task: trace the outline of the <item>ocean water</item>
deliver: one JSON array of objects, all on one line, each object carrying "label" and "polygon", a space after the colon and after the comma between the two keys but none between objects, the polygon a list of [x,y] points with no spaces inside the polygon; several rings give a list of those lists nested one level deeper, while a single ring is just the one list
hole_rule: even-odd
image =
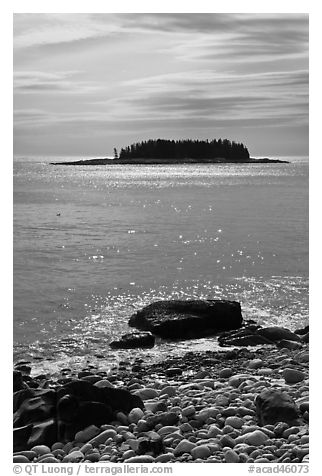
[{"label": "ocean water", "polygon": [[[244,318],[252,318],[265,325],[280,325],[295,329],[308,323],[308,162],[300,159],[289,164],[261,164],[134,166],[52,166],[46,161],[14,161],[14,359],[38,359],[43,368],[58,361],[64,366],[79,359],[104,358],[111,362],[130,354],[126,351],[110,351],[109,342],[129,330],[127,322],[133,312],[157,299],[218,298],[240,300]],[[142,353],[152,358],[202,346],[211,350],[216,344],[213,338],[173,343],[158,341],[156,348]]]}]

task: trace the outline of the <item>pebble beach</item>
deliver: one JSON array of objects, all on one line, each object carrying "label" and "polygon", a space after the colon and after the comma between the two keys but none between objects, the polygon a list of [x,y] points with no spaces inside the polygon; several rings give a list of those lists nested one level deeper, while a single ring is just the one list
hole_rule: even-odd
[{"label": "pebble beach", "polygon": [[[303,343],[300,349],[279,348],[269,345],[254,348],[237,348],[221,351],[188,352],[152,364],[141,358],[126,359],[110,369],[104,368],[104,361],[96,362],[83,368],[64,368],[54,375],[33,375],[29,362],[18,362],[15,368],[20,372],[26,384],[38,388],[55,388],[74,379],[83,379],[100,388],[107,387],[125,389],[142,399],[144,408],[134,408],[127,414],[119,411],[110,423],[99,426],[91,425],[76,433],[73,441],[58,441],[50,446],[40,445],[16,451],[13,457],[13,462],[58,463],[101,462],[114,463],[309,463],[309,344]],[[298,420],[292,424],[282,421],[261,425],[255,400],[257,396],[267,389],[282,391],[294,404],[298,412]]]}]

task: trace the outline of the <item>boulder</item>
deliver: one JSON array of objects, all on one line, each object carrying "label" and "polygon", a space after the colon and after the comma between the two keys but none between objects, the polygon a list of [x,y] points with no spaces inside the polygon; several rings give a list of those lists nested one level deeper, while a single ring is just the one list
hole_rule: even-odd
[{"label": "boulder", "polygon": [[92,425],[100,426],[109,423],[116,418],[118,412],[128,413],[134,408],[145,408],[142,399],[126,390],[106,387],[98,387],[87,381],[76,379],[56,389],[28,388],[21,388],[14,393],[13,405],[14,411],[13,419],[14,433],[14,451],[21,451],[36,445],[51,445],[58,441],[72,441],[78,432]]},{"label": "boulder", "polygon": [[294,331],[296,335],[297,334],[300,335],[304,335],[308,333],[309,331],[309,325],[305,326],[304,328],[298,329]]},{"label": "boulder", "polygon": [[299,415],[299,411],[293,399],[284,391],[272,389],[265,389],[257,396],[255,400],[257,417],[260,425],[274,424],[278,422],[284,422],[291,424],[297,421]]},{"label": "boulder", "polygon": [[123,411],[121,412],[129,413],[134,408],[145,408],[142,399],[138,396],[133,394],[126,390],[106,387],[101,388],[83,380],[74,379],[74,381],[69,383],[58,389],[57,394],[58,399],[67,394],[75,396],[79,401],[98,402],[108,405],[114,412]]},{"label": "boulder", "polygon": [[243,321],[240,304],[236,301],[220,300],[172,300],[168,301],[158,301],[147,306],[130,317],[129,325],[138,329],[148,331],[163,338],[174,339],[203,337],[209,335],[213,335],[222,331],[240,328]]},{"label": "boulder", "polygon": [[13,373],[13,392],[28,388],[28,386],[23,380],[22,373],[18,370],[14,370]]},{"label": "boulder", "polygon": [[32,432],[33,426],[34,425],[30,424],[22,427],[16,428],[13,429],[13,451],[15,452],[19,451],[24,450],[27,448],[28,440]]},{"label": "boulder", "polygon": [[252,334],[254,335],[241,336],[243,337],[229,338],[227,337],[223,339],[218,339],[219,345],[222,346],[252,346],[268,344],[272,344],[272,342],[264,337],[256,334]]},{"label": "boulder", "polygon": [[286,348],[290,350],[295,350],[300,349],[302,348],[302,344],[300,342],[284,339],[282,339],[276,343],[276,346],[279,348]]},{"label": "boulder", "polygon": [[114,349],[142,348],[152,348],[155,343],[155,336],[152,335],[151,332],[132,332],[134,333],[129,333],[121,336],[121,339],[110,343],[110,347]]},{"label": "boulder", "polygon": [[[55,416],[56,412],[56,392],[53,390],[33,389],[31,394],[29,393],[25,393],[24,397],[28,396],[20,404],[13,416],[13,427],[19,427],[33,423],[44,421]],[[16,401],[16,407],[18,406],[17,399]]]},{"label": "boulder", "polygon": [[273,327],[261,328],[257,330],[257,334],[268,339],[269,340],[273,342],[276,342],[281,340],[300,341],[300,336],[291,331],[285,328],[276,326],[271,326]]},{"label": "boulder", "polygon": [[138,455],[151,454],[155,457],[164,452],[164,446],[162,438],[156,433],[152,431],[151,432],[147,432],[145,436],[143,437],[138,438],[138,446],[137,453]]},{"label": "boulder", "polygon": [[302,372],[302,371],[291,368],[286,368],[282,371],[282,375],[285,380],[286,383],[289,384],[295,384],[305,379],[305,373]]}]

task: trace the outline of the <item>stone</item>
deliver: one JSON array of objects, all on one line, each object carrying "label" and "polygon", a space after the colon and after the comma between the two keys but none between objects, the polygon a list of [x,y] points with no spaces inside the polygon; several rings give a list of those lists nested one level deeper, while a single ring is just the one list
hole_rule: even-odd
[{"label": "stone", "polygon": [[144,414],[141,408],[133,408],[128,415],[128,419],[130,423],[135,423],[136,425],[138,421],[142,418]]},{"label": "stone", "polygon": [[13,392],[14,392],[28,388],[28,385],[23,381],[22,374],[19,370],[13,370]]},{"label": "stone", "polygon": [[229,449],[224,452],[224,458],[226,463],[239,463],[239,456],[234,450],[230,449]]},{"label": "stone", "polygon": [[218,373],[220,379],[221,378],[228,378],[232,376],[233,374],[233,373],[232,369],[228,368],[222,368],[224,369],[220,370],[219,375]]},{"label": "stone", "polygon": [[183,408],[182,411],[182,416],[189,417],[193,416],[196,412],[196,410],[194,406],[193,405],[189,405],[189,406]]},{"label": "stone", "polygon": [[309,402],[307,401],[303,402],[301,402],[299,406],[299,408],[302,413],[309,412]]},{"label": "stone", "polygon": [[98,435],[100,431],[98,427],[94,425],[90,425],[83,430],[76,433],[75,437],[75,441],[83,443],[86,442],[88,442]]},{"label": "stone", "polygon": [[151,454],[155,457],[164,452],[164,446],[161,436],[156,433],[152,431],[146,433],[146,436],[138,438],[138,443],[137,454],[140,455],[147,454]]},{"label": "stone", "polygon": [[151,399],[155,398],[159,396],[159,392],[155,389],[151,388],[143,388],[134,392],[134,395],[138,396],[140,399],[145,400]]},{"label": "stone", "polygon": [[241,383],[246,380],[250,378],[250,375],[248,374],[238,374],[233,376],[229,379],[228,384],[233,387],[238,388]]},{"label": "stone", "polygon": [[169,377],[177,376],[182,374],[183,370],[181,368],[175,367],[171,367],[165,370],[165,374]]},{"label": "stone", "polygon": [[167,396],[172,397],[176,395],[176,387],[172,386],[167,386],[163,388],[162,389],[160,392],[160,396],[165,395],[169,395]]},{"label": "stone", "polygon": [[228,425],[235,429],[239,429],[243,426],[244,422],[242,419],[236,416],[231,416],[226,418],[225,425]]},{"label": "stone", "polygon": [[44,457],[43,457],[37,461],[37,464],[42,463],[58,463],[61,461],[53,456],[46,456]]},{"label": "stone", "polygon": [[235,439],[233,439],[230,435],[226,434],[219,437],[219,442],[222,447],[227,447],[234,448],[234,447],[236,443]]},{"label": "stone", "polygon": [[22,427],[14,428],[13,431],[13,451],[15,452],[26,449],[27,445],[33,429],[33,425],[29,424]]},{"label": "stone", "polygon": [[286,392],[280,390],[270,389],[264,389],[255,399],[257,419],[261,425],[274,424],[278,422],[284,422],[291,423],[297,420],[299,414],[298,409],[293,400]]},{"label": "stone", "polygon": [[196,446],[196,444],[186,439],[182,439],[184,440],[180,441],[174,450],[174,452],[173,452],[175,456],[179,456],[183,454],[184,453],[191,453],[191,449],[192,451]]},{"label": "stone", "polygon": [[262,360],[260,359],[253,359],[249,362],[248,367],[251,369],[257,369],[263,367],[263,363],[264,364]]},{"label": "stone", "polygon": [[193,337],[194,338],[215,334],[221,331],[239,328],[242,324],[243,319],[241,313],[240,305],[237,301],[214,300],[189,300],[185,301],[177,300],[169,301],[157,301],[145,307],[141,310],[131,316],[129,323],[130,326],[143,330],[150,331],[154,334],[164,338],[172,339]]},{"label": "stone", "polygon": [[301,342],[305,343],[309,343],[309,332],[305,334],[301,336],[300,335]]},{"label": "stone", "polygon": [[191,450],[191,454],[194,459],[198,459],[198,458],[202,459],[206,459],[211,456],[211,452],[208,446],[206,445],[200,445],[198,446],[197,446]]},{"label": "stone", "polygon": [[100,388],[114,388],[113,384],[108,380],[107,379],[103,379],[94,383],[94,386]]},{"label": "stone", "polygon": [[15,455],[17,456],[13,456],[13,463],[30,463],[30,461],[26,456],[20,455]]},{"label": "stone", "polygon": [[134,333],[129,333],[121,336],[121,339],[110,343],[110,347],[114,349],[118,349],[141,348],[152,348],[155,343],[155,336],[152,335],[151,332],[132,332]]},{"label": "stone", "polygon": [[164,426],[158,430],[158,434],[161,436],[164,436],[172,433],[180,431],[179,430],[179,428],[175,426]]},{"label": "stone", "polygon": [[271,326],[273,327],[261,328],[257,330],[257,334],[268,339],[273,342],[275,342],[283,340],[300,341],[300,339],[298,335],[291,331],[285,328],[276,326]]},{"label": "stone", "polygon": [[290,384],[294,384],[300,382],[305,379],[305,374],[301,371],[295,369],[289,368],[285,368],[282,373],[283,378],[284,378],[286,383]]},{"label": "stone", "polygon": [[97,446],[106,442],[107,439],[111,438],[113,439],[117,434],[117,432],[113,429],[107,429],[102,432],[95,435],[91,437],[92,438],[86,441],[88,442],[87,444],[95,446]]},{"label": "stone", "polygon": [[299,342],[294,341],[285,339],[282,339],[276,343],[276,346],[279,348],[286,348],[290,350],[295,350],[300,349],[302,348],[302,344]]},{"label": "stone", "polygon": [[173,454],[169,452],[158,456],[155,460],[156,463],[165,463],[169,462],[173,460],[174,456]]},{"label": "stone", "polygon": [[259,446],[265,444],[265,443],[268,439],[268,437],[265,433],[260,430],[255,430],[255,431],[247,433],[244,436],[244,440],[248,445]]},{"label": "stone", "polygon": [[78,450],[74,451],[73,451],[67,455],[63,458],[62,463],[78,463],[84,460],[84,454]]},{"label": "stone", "polygon": [[41,422],[37,422],[33,424],[32,432],[28,441],[28,447],[38,445],[46,445],[51,446],[57,439],[57,422],[55,418],[51,418]]},{"label": "stone", "polygon": [[264,337],[256,334],[251,334],[253,335],[248,335],[237,337],[232,337],[226,336],[228,337],[218,339],[219,345],[222,346],[253,346],[260,345],[271,344],[271,341]]},{"label": "stone", "polygon": [[45,445],[37,445],[33,447],[32,446],[31,451],[32,451],[36,453],[39,456],[51,453],[51,451],[49,447]]},{"label": "stone", "polygon": [[125,460],[124,459],[124,463],[153,463],[155,460],[155,458],[149,455],[140,455],[138,456],[132,457]]},{"label": "stone", "polygon": [[309,362],[309,352],[302,352],[297,355],[297,360],[302,363]]}]

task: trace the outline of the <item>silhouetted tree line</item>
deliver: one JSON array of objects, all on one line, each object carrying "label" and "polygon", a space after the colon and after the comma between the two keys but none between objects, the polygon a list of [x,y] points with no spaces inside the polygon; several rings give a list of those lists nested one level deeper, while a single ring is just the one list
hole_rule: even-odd
[{"label": "silhouetted tree line", "polygon": [[166,140],[159,139],[155,140],[149,140],[136,143],[121,149],[119,156],[120,159],[142,158],[156,158],[160,159],[164,158],[183,159],[204,159],[221,158],[236,161],[241,161],[249,158],[249,154],[248,150],[243,144],[225,139],[215,139],[210,141],[206,140]]}]

